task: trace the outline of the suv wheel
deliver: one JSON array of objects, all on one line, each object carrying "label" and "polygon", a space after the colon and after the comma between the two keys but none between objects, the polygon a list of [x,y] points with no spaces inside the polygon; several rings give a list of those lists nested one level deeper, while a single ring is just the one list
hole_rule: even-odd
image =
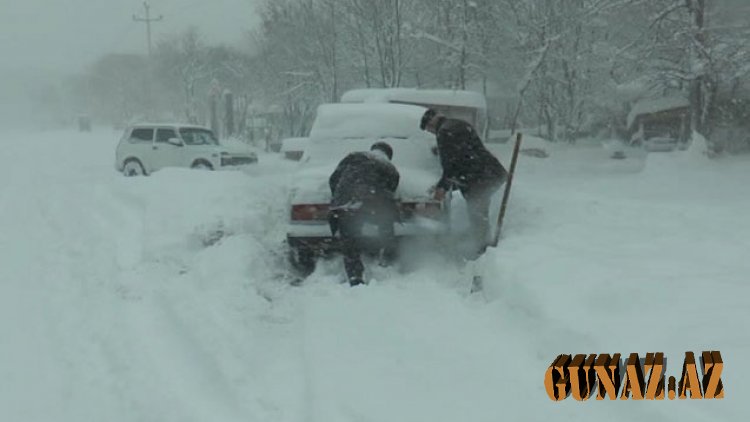
[{"label": "suv wheel", "polygon": [[146,175],[145,171],[142,165],[139,160],[135,159],[128,159],[125,163],[122,171],[124,175],[130,177],[135,176]]},{"label": "suv wheel", "polygon": [[203,170],[213,170],[213,168],[211,164],[205,161],[201,160],[194,162],[191,167],[192,169]]}]

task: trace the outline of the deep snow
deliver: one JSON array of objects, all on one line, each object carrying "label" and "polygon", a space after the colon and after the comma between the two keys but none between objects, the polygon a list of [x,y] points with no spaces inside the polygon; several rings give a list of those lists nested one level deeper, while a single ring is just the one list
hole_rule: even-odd
[{"label": "deep snow", "polygon": [[[376,267],[372,285],[355,289],[337,284],[340,262],[324,262],[303,288],[291,288],[278,282],[284,257],[278,253],[286,224],[285,188],[296,165],[273,155],[261,155],[259,164],[244,172],[205,172],[171,169],[143,178],[124,178],[113,170],[114,144],[121,133],[101,129],[90,134],[62,132],[0,134],[5,159],[0,188],[0,421],[355,421],[640,420],[645,421],[744,420],[750,412],[741,400],[750,393],[749,370],[743,361],[750,351],[748,288],[750,237],[750,176],[747,159],[708,161],[695,154],[653,154],[612,161],[604,147],[556,147],[547,159],[521,157],[500,248],[490,250],[474,267],[485,276],[485,297],[468,296],[468,271],[462,274],[437,257],[421,253],[422,268],[408,274]],[[721,350],[725,363],[723,400],[644,402],[550,402],[543,389],[543,373],[558,353],[627,353],[665,352],[669,362],[666,374],[679,377],[684,351]],[[506,163],[511,145],[492,145]]]}]

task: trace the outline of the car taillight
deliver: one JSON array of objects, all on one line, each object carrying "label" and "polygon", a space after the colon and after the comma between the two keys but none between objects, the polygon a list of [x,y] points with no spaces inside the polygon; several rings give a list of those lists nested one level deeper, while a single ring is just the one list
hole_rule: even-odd
[{"label": "car taillight", "polygon": [[402,214],[407,218],[417,216],[434,219],[440,219],[443,212],[443,206],[441,202],[430,201],[432,202],[410,202],[402,203],[401,206]]},{"label": "car taillight", "polygon": [[296,221],[304,221],[327,220],[327,216],[329,208],[329,204],[301,204],[297,205],[293,205],[291,211],[291,220]]}]

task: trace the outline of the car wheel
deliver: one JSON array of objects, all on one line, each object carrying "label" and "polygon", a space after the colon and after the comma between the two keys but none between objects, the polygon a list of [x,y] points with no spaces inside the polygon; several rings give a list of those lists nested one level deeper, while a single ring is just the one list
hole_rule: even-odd
[{"label": "car wheel", "polygon": [[129,177],[145,175],[145,171],[140,161],[136,159],[130,159],[125,162],[122,173],[126,176]]},{"label": "car wheel", "polygon": [[310,248],[302,246],[291,246],[289,249],[289,261],[293,269],[299,273],[302,277],[306,277],[312,273],[315,269],[316,263],[316,257],[314,252]]},{"label": "car wheel", "polygon": [[191,167],[192,169],[203,170],[213,170],[213,168],[211,164],[207,162],[200,160],[201,161],[196,161]]}]

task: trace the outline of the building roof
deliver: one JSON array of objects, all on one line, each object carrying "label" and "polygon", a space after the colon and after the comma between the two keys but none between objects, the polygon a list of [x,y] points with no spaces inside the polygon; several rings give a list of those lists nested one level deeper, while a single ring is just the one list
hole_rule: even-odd
[{"label": "building roof", "polygon": [[630,128],[633,124],[638,116],[687,107],[689,106],[688,98],[679,96],[677,97],[662,97],[641,99],[634,104],[627,118],[627,127]]}]

